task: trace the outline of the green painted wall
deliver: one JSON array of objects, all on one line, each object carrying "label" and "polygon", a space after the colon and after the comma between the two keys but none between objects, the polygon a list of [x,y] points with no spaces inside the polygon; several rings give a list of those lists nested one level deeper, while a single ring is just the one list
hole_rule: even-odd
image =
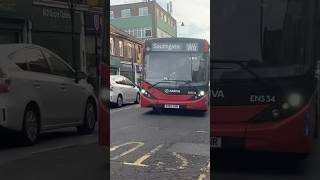
[{"label": "green painted wall", "polygon": [[145,27],[152,27],[152,16],[133,16],[135,17],[123,18],[111,19],[111,21],[110,21],[112,25],[120,29],[138,28]]},{"label": "green painted wall", "polygon": [[159,16],[157,16],[157,27],[163,31],[169,34],[174,37],[177,37],[177,33],[175,29],[173,28],[167,23]]}]

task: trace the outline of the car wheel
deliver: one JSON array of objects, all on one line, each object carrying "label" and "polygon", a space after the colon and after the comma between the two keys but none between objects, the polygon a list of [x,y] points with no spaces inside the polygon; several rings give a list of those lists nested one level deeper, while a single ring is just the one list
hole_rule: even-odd
[{"label": "car wheel", "polygon": [[24,114],[23,121],[23,127],[22,132],[23,140],[24,144],[29,145],[33,145],[37,141],[39,134],[40,128],[39,121],[40,123],[39,114],[36,108],[33,107],[35,106],[28,105],[26,109]]},{"label": "car wheel", "polygon": [[96,105],[94,101],[89,99],[86,105],[84,116],[84,120],[82,125],[77,127],[78,132],[81,134],[90,134],[94,131],[96,122],[97,120],[97,114]]},{"label": "car wheel", "polygon": [[137,92],[136,99],[135,103],[138,104],[140,103],[140,94],[138,93]]},{"label": "car wheel", "polygon": [[317,94],[316,99],[317,103],[316,101],[316,108],[315,106],[316,110],[315,115],[314,130],[314,138],[316,138],[316,140],[319,136],[319,122],[318,122],[320,118],[319,100],[319,96]]},{"label": "car wheel", "polygon": [[123,99],[121,95],[118,95],[117,100],[117,107],[119,108],[123,106]]}]

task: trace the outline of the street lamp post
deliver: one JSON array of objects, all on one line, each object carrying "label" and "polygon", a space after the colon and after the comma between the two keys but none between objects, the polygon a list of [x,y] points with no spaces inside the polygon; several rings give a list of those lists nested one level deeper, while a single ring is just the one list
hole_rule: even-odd
[{"label": "street lamp post", "polygon": [[70,10],[71,26],[71,32],[72,38],[71,42],[72,54],[72,65],[77,71],[78,69],[78,67],[76,61],[76,55],[75,51],[76,53],[75,46],[75,20],[74,15],[75,13],[74,0],[68,0],[69,10]]}]

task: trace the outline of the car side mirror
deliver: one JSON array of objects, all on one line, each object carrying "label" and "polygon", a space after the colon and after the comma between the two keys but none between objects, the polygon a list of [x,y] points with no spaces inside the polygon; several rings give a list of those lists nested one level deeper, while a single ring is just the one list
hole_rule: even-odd
[{"label": "car side mirror", "polygon": [[75,76],[75,80],[77,83],[82,79],[86,79],[88,77],[86,73],[79,71],[77,72],[76,72]]}]

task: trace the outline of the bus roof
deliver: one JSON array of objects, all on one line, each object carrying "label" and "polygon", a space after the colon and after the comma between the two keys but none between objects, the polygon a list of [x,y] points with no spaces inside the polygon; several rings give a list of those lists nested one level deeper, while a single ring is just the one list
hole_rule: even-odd
[{"label": "bus roof", "polygon": [[145,40],[145,43],[156,42],[171,42],[169,41],[176,42],[191,42],[189,41],[195,42],[199,42],[201,43],[206,41],[208,41],[204,39],[190,38],[153,38]]}]

